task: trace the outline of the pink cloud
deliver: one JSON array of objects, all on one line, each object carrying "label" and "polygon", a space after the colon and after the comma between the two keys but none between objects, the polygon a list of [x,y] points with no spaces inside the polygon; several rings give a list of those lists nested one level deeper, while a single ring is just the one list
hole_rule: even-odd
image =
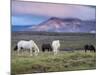
[{"label": "pink cloud", "polygon": [[95,8],[87,7],[89,6],[76,5],[62,4],[47,3],[33,2],[28,2],[16,1],[12,1],[12,12],[13,16],[15,14],[24,14],[39,15],[47,16],[56,17],[64,18],[69,17],[74,17],[84,19],[95,19]]}]

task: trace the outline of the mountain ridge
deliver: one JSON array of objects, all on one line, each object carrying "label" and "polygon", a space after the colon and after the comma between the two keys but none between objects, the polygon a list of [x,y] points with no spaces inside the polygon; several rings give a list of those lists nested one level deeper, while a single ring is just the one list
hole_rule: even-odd
[{"label": "mountain ridge", "polygon": [[51,18],[50,18],[47,20],[37,25],[35,25],[28,27],[27,28],[22,30],[23,31],[38,31],[53,32],[95,32],[96,30],[96,21],[90,21],[92,20],[86,21],[76,18],[61,18],[53,17]]},{"label": "mountain ridge", "polygon": [[[55,32],[87,32],[88,30],[88,32],[92,30],[93,31],[97,30],[95,28],[95,24],[93,21],[94,25],[90,22],[88,21],[84,21],[80,19],[76,18],[68,18],[64,19],[53,17],[41,23],[34,28],[33,27],[33,32],[34,30],[37,31],[42,31]],[[90,23],[93,25],[90,26],[86,25],[88,24]],[[90,27],[92,26],[92,28]]]}]

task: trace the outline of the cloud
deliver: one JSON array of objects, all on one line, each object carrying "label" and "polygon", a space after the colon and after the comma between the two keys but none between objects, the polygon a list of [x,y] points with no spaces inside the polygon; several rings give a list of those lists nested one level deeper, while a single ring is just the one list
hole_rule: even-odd
[{"label": "cloud", "polygon": [[72,17],[76,18],[74,17],[79,18],[84,20],[87,19],[85,20],[90,19],[95,19],[95,6],[89,6],[77,5],[63,4],[48,3],[33,2],[29,2],[17,1],[12,1],[12,13],[13,17],[15,15],[37,15],[51,17],[58,17],[63,18]]}]

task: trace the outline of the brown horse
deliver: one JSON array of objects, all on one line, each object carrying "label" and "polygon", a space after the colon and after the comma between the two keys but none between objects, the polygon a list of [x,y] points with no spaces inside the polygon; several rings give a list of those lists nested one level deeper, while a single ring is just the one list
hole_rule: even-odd
[{"label": "brown horse", "polygon": [[46,50],[51,51],[52,51],[52,48],[50,44],[42,44],[42,51],[45,52]]}]

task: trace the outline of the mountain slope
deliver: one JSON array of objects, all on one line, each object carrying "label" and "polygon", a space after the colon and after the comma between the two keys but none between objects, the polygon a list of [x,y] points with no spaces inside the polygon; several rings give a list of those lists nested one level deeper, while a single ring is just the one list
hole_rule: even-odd
[{"label": "mountain slope", "polygon": [[79,19],[75,18],[71,18],[63,19],[54,17],[49,19],[48,20],[43,22],[36,26],[35,27],[33,26],[28,29],[31,31],[40,31],[55,32],[87,32],[96,31],[95,22],[96,21],[83,21]]}]

